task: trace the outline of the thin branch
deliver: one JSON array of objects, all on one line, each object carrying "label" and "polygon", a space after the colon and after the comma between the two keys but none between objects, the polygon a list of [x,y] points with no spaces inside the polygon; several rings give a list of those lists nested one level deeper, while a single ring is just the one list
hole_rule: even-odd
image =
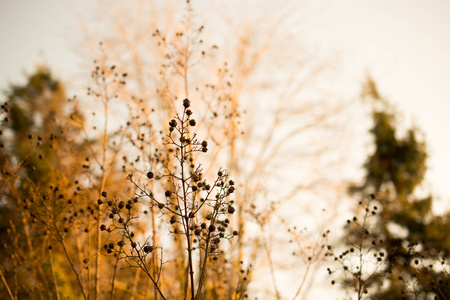
[{"label": "thin branch", "polygon": [[1,269],[0,270],[0,276],[7,290],[8,294],[9,295],[11,300],[17,300],[13,295],[9,286],[7,282]]}]

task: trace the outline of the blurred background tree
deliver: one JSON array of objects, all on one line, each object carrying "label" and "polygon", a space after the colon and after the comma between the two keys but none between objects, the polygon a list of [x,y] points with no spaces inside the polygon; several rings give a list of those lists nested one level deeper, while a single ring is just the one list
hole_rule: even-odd
[{"label": "blurred background tree", "polygon": [[[47,190],[54,189],[53,197],[60,197],[60,202],[67,201],[62,198],[70,196],[69,191],[75,188],[75,182],[81,174],[77,167],[80,159],[87,150],[87,143],[80,138],[83,121],[77,110],[68,107],[64,85],[45,67],[39,66],[33,74],[28,75],[26,83],[22,85],[12,85],[7,93],[4,105],[8,120],[2,123],[2,158],[1,165],[2,175],[1,228],[3,246],[1,267],[13,290],[15,297],[23,298],[36,297],[47,299],[54,294],[54,266],[50,264],[47,247],[53,244],[54,233],[49,228],[48,214],[39,202],[36,192],[42,192],[41,198],[48,199]],[[59,202],[57,206],[53,207],[55,212],[63,208]],[[62,275],[64,267],[58,267],[58,274]],[[76,118],[80,122],[76,124],[72,121]],[[66,286],[70,289],[71,283]]]},{"label": "blurred background tree", "polygon": [[[369,194],[373,194],[374,200],[371,205],[376,208],[364,236],[371,246],[361,250],[387,253],[383,267],[370,276],[364,284],[364,288],[370,293],[370,299],[431,299],[447,299],[450,294],[449,285],[449,266],[448,262],[450,239],[447,233],[450,228],[448,213],[437,215],[433,212],[433,196],[420,197],[420,189],[426,170],[427,151],[424,139],[417,128],[402,130],[402,126],[396,123],[396,114],[379,92],[374,81],[369,78],[365,86],[364,96],[368,98],[372,106],[373,127],[370,132],[373,138],[374,150],[368,157],[365,166],[366,173],[363,183],[350,189],[351,193],[363,199]],[[348,223],[344,240],[349,241],[348,237],[360,234],[354,222]],[[372,272],[373,267],[367,262],[363,272]],[[359,275],[356,272],[353,279],[345,282],[350,286]],[[399,132],[405,132],[402,136]]]}]

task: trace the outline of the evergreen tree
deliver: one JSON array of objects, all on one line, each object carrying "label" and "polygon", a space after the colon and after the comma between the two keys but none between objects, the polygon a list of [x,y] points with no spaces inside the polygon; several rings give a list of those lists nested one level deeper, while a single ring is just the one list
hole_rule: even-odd
[{"label": "evergreen tree", "polygon": [[[357,254],[362,258],[370,251],[377,260],[371,267],[368,260],[365,267],[363,262],[355,269],[343,268],[353,278],[344,282],[357,288],[359,299],[366,293],[371,293],[370,299],[437,299],[446,299],[450,296],[448,265],[447,261],[450,249],[450,236],[446,233],[450,231],[449,214],[435,216],[432,211],[433,197],[418,198],[416,191],[424,179],[427,155],[425,143],[419,139],[418,129],[409,129],[403,137],[399,135],[394,113],[389,112],[390,108],[385,100],[380,95],[373,81],[368,79],[366,92],[373,100],[373,127],[371,131],[374,141],[374,150],[365,163],[366,175],[362,184],[351,189],[351,193],[363,199],[360,203],[365,209],[363,220],[356,217],[346,223],[347,241],[351,248],[337,259],[342,260],[344,256]],[[373,198],[366,204],[365,199],[369,193]],[[359,236],[360,243],[354,243],[359,239],[355,236]]]}]

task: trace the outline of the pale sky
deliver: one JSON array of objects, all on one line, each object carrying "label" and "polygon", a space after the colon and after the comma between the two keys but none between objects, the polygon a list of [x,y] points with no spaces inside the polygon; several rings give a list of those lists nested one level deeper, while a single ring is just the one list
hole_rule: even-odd
[{"label": "pale sky", "polygon": [[450,0],[419,1],[415,0],[378,1],[364,0],[341,0],[328,3],[323,14],[329,23],[328,29],[331,34],[325,36],[334,40],[329,43],[338,46],[354,67],[356,76],[360,76],[359,70],[366,69],[375,79],[382,94],[396,106],[406,120],[415,124],[426,134],[429,155],[427,180],[436,194],[447,204],[450,199],[450,184],[449,180],[450,164],[450,137],[447,129],[450,124]]},{"label": "pale sky", "polygon": [[[450,0],[343,0],[327,1],[320,2],[318,13],[312,17],[320,26],[311,36],[314,42],[340,54],[341,59],[348,65],[348,80],[360,85],[363,80],[363,74],[367,71],[376,79],[381,93],[395,105],[407,121],[415,124],[425,132],[429,153],[429,170],[427,179],[432,191],[446,203],[450,202],[450,185],[448,178],[450,167],[450,139],[447,130],[450,126]],[[0,0],[0,89],[5,89],[11,81],[16,83],[23,79],[21,75],[24,70],[31,72],[38,63],[43,62],[47,63],[57,75],[67,82],[75,71],[81,59],[74,54],[71,33],[78,28],[73,18],[74,12],[85,16],[91,12],[97,1],[81,0],[74,1],[62,0]]]}]

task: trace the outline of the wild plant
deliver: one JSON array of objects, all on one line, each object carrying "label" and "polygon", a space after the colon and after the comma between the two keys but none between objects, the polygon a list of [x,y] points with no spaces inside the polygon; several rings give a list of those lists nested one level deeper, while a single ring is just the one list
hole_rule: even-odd
[{"label": "wild plant", "polygon": [[[362,216],[355,215],[353,218],[346,221],[346,226],[350,233],[345,238],[345,249],[338,252],[333,246],[328,245],[326,256],[332,257],[337,267],[327,268],[328,273],[331,275],[337,273],[343,278],[340,283],[346,288],[352,289],[356,293],[357,299],[361,299],[370,293],[370,288],[373,287],[374,283],[381,282],[383,277],[389,272],[388,253],[380,248],[383,244],[383,239],[377,239],[371,232],[373,224],[372,217],[378,213],[378,206],[376,205],[375,196],[371,195],[369,199],[364,201],[359,201],[359,206],[363,211]],[[332,279],[331,284],[333,285],[337,283],[337,279]]]},{"label": "wild plant", "polygon": [[[146,176],[148,183],[143,184],[130,173],[126,178],[135,188],[135,197],[126,201],[114,196],[108,197],[106,192],[102,193],[103,198],[99,200],[99,204],[106,205],[110,221],[101,225],[99,229],[109,232],[119,231],[120,240],[105,245],[106,252],[113,254],[116,259],[124,262],[126,267],[139,268],[149,277],[160,298],[167,299],[167,294],[162,287],[164,280],[164,246],[152,244],[150,236],[140,241],[133,231],[137,219],[145,215],[141,207],[158,208],[159,218],[168,220],[170,234],[183,239],[186,251],[183,258],[187,273],[188,286],[184,291],[190,299],[201,299],[203,291],[205,274],[208,264],[219,259],[224,248],[223,241],[228,241],[238,233],[229,228],[230,220],[228,216],[236,212],[230,196],[235,190],[235,182],[229,179],[230,173],[220,168],[214,180],[207,180],[202,167],[194,163],[192,157],[194,153],[205,153],[208,149],[208,141],[200,140],[192,129],[197,125],[190,107],[190,100],[183,99],[183,113],[175,115],[169,123],[169,132],[163,142],[172,158],[159,157],[154,169],[148,170]],[[152,255],[157,257],[159,264],[156,271],[149,268]],[[157,191],[156,186],[164,187]]]}]

